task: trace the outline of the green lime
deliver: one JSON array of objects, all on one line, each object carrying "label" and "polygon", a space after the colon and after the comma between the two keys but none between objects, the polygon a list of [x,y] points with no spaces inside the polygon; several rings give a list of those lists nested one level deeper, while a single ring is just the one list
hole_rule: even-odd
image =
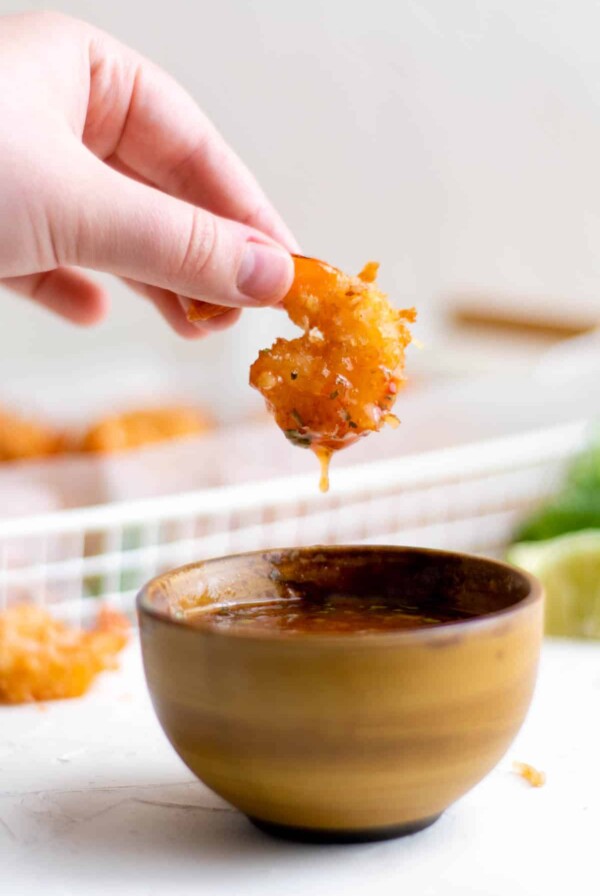
[{"label": "green lime", "polygon": [[590,529],[564,535],[543,541],[517,543],[509,549],[507,556],[509,562],[526,570],[540,579],[546,590],[546,634],[600,639],[600,529]]}]

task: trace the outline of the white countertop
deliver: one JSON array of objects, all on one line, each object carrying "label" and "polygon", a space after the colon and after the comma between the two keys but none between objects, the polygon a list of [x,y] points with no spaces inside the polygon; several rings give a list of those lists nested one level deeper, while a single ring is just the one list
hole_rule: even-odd
[{"label": "white countertop", "polygon": [[[162,736],[145,690],[137,644],[127,651],[121,672],[105,674],[89,695],[80,700],[12,708],[0,707],[0,890],[8,895],[76,896],[159,896],[184,894],[286,896],[293,894],[393,894],[397,896],[560,896],[570,892],[582,896],[598,893],[598,833],[600,825],[600,645],[554,641],[545,646],[536,698],[523,730],[500,766],[428,830],[404,839],[356,846],[308,846],[276,841],[257,831],[238,813],[193,779]],[[530,763],[548,773],[546,786],[535,790],[510,770],[513,758]]]}]

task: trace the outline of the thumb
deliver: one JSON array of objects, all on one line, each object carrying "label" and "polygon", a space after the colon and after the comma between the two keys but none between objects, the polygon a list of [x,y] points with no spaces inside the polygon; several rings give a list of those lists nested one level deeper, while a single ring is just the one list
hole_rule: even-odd
[{"label": "thumb", "polygon": [[76,192],[72,197],[70,216],[73,225],[66,251],[72,264],[112,273],[169,290],[180,295],[226,306],[247,307],[276,304],[285,296],[293,281],[293,262],[290,254],[271,238],[248,226],[215,215],[120,174],[92,158],[84,164],[84,178],[75,178]]}]

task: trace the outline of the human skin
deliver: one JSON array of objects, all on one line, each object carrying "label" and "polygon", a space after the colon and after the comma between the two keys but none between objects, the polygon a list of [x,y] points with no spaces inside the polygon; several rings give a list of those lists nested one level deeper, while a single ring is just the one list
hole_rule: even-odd
[{"label": "human skin", "polygon": [[[236,322],[241,309],[279,304],[293,281],[292,253],[297,243],[251,174],[186,92],[157,66],[93,26],[57,13],[34,13],[0,18],[0,282],[75,323],[86,326],[100,321],[109,310],[106,291],[81,269],[115,273],[154,304],[177,333],[186,338],[195,338]],[[185,317],[191,298],[232,309],[194,325]]]}]

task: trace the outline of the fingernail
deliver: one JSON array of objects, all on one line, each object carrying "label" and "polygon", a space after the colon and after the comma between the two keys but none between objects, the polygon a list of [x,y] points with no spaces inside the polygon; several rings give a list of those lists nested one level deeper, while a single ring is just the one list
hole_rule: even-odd
[{"label": "fingernail", "polygon": [[291,256],[282,249],[256,242],[247,242],[238,272],[237,283],[238,290],[258,304],[270,304],[282,299],[291,285],[293,278],[293,264]]}]

